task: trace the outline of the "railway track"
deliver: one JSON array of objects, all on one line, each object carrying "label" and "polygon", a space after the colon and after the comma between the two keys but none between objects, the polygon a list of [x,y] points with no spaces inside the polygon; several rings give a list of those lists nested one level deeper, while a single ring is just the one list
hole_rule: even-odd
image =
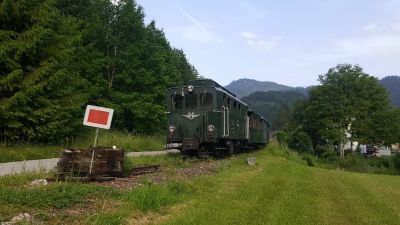
[{"label": "railway track", "polygon": [[152,173],[161,171],[160,169],[160,165],[151,165],[147,166],[144,166],[133,168],[131,172],[130,171],[130,176],[137,176],[139,175]]}]

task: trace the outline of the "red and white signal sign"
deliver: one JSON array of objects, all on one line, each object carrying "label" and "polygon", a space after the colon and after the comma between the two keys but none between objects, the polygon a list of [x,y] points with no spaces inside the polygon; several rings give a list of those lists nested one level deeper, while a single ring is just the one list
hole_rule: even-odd
[{"label": "red and white signal sign", "polygon": [[83,123],[84,125],[89,126],[106,129],[110,129],[113,113],[113,109],[95,106],[91,105],[87,105],[87,106]]}]

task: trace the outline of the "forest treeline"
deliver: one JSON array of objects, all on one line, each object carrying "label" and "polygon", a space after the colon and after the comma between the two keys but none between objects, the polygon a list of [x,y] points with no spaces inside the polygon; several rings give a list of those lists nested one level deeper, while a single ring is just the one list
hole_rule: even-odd
[{"label": "forest treeline", "polygon": [[77,136],[81,127],[85,105],[90,104],[98,105],[115,109],[112,128],[146,134],[161,131],[165,121],[164,97],[167,87],[179,85],[198,76],[196,69],[189,63],[183,51],[172,47],[161,30],[157,28],[154,21],[145,24],[144,19],[145,15],[143,9],[133,0],[110,1],[106,0],[3,0],[0,4],[0,140],[12,142],[19,141],[55,141],[67,136]]},{"label": "forest treeline", "polygon": [[243,101],[252,109],[264,117],[268,121],[271,126],[272,130],[280,130],[285,128],[286,124],[291,117],[293,105],[299,100],[307,98],[307,94],[294,90],[283,90],[281,91],[255,92],[241,99]]}]

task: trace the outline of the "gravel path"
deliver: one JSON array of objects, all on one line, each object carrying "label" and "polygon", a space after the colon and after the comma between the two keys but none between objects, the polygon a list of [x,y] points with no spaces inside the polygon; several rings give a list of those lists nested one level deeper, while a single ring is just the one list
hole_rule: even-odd
[{"label": "gravel path", "polygon": [[[48,171],[52,170],[57,166],[58,158],[52,158],[48,159],[33,160],[13,162],[4,163],[0,163],[0,176],[3,176],[13,174],[18,174],[26,172],[31,172]],[[172,153],[170,154],[179,153],[179,150],[171,149],[172,150],[160,151],[155,151],[137,152],[133,152],[125,153],[129,157],[152,156],[167,154]]]}]

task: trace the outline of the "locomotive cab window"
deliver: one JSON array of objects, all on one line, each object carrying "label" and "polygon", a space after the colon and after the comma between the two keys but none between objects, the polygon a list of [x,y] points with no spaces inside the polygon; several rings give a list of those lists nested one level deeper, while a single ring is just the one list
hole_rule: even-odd
[{"label": "locomotive cab window", "polygon": [[211,93],[202,93],[199,95],[200,99],[200,107],[204,108],[208,108],[213,106],[213,97]]},{"label": "locomotive cab window", "polygon": [[197,107],[197,94],[192,93],[185,95],[185,105],[186,109],[196,109]]},{"label": "locomotive cab window", "polygon": [[181,110],[183,107],[183,96],[179,95],[173,95],[171,96],[172,102],[172,110],[176,110],[174,109]]}]

